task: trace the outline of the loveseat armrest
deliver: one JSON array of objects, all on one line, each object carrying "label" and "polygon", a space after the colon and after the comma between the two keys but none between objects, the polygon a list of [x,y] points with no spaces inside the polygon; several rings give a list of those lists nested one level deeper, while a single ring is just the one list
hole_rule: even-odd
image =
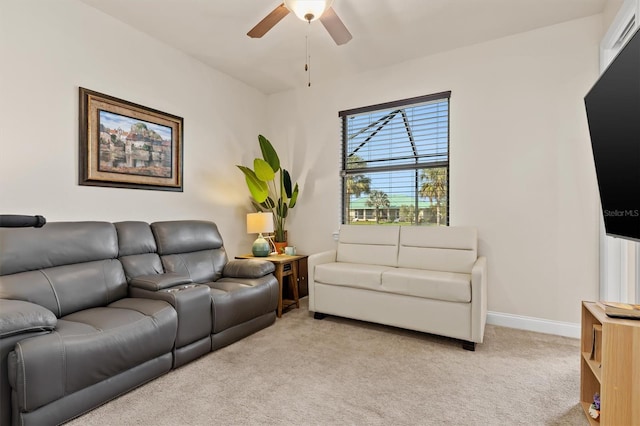
[{"label": "loveseat armrest", "polygon": [[471,323],[471,331],[472,337],[471,341],[478,343],[482,343],[485,329],[487,313],[487,260],[485,256],[479,256],[473,266],[471,273]]},{"label": "loveseat armrest", "polygon": [[25,301],[5,299],[0,299],[0,311],[2,314],[0,317],[0,338],[10,337],[9,336],[37,331],[50,331],[54,330],[57,324],[57,318],[51,311],[40,305]]},{"label": "loveseat armrest", "polygon": [[322,264],[336,262],[337,256],[337,250],[329,250],[327,251],[321,252],[313,254],[308,257],[308,281],[309,303],[309,310],[315,313],[315,267]]},{"label": "loveseat armrest", "polygon": [[275,265],[271,262],[259,259],[235,259],[229,261],[225,266],[223,270],[222,276],[226,278],[259,278],[267,275],[275,271]]},{"label": "loveseat armrest", "polygon": [[130,286],[150,291],[156,291],[180,285],[188,284],[192,283],[192,279],[186,276],[177,273],[169,272],[169,273],[145,275],[134,278],[130,281]]}]

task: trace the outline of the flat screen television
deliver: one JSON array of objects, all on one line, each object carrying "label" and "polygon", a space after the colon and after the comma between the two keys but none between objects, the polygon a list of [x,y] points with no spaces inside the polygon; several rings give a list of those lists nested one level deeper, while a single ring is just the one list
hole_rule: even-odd
[{"label": "flat screen television", "polygon": [[636,31],[634,35],[618,54],[585,97],[585,103],[606,234],[611,236],[640,241],[640,31]]}]

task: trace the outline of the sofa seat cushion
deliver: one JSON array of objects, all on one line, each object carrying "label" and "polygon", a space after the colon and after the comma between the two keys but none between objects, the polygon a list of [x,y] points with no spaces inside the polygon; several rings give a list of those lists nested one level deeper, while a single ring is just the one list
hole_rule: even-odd
[{"label": "sofa seat cushion", "polygon": [[405,268],[394,268],[393,270],[385,271],[382,275],[382,291],[386,291],[394,293],[418,297],[454,302],[460,302],[469,303],[471,300],[471,275],[469,274],[425,270]]},{"label": "sofa seat cushion", "polygon": [[131,368],[170,352],[175,342],[177,326],[177,315],[174,309],[164,301],[145,299],[125,298],[103,307],[87,309],[59,318],[54,332],[18,342],[9,362],[9,378],[12,386],[17,392],[17,401],[21,411],[31,411],[67,395],[108,379]]},{"label": "sofa seat cushion", "polygon": [[213,333],[218,333],[232,327],[254,319],[277,309],[279,285],[274,275],[270,274],[259,278],[223,278],[214,282],[206,283],[211,289]]},{"label": "sofa seat cushion", "polygon": [[314,280],[326,284],[351,287],[364,288],[377,291],[381,290],[382,276],[384,272],[396,269],[395,267],[376,265],[342,262],[335,262],[318,265],[315,268]]}]

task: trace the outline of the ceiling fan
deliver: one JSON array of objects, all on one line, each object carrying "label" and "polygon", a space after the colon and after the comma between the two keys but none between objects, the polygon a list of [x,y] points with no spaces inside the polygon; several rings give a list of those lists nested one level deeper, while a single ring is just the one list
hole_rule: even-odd
[{"label": "ceiling fan", "polygon": [[331,6],[334,0],[284,0],[284,2],[278,6],[246,34],[253,38],[260,38],[291,12],[304,21],[311,22],[319,19],[338,46],[346,43],[352,39],[351,34]]}]

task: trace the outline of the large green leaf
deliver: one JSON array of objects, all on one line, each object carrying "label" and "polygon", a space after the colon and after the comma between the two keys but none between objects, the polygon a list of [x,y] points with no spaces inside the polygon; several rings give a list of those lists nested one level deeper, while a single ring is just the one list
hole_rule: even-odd
[{"label": "large green leaf", "polygon": [[249,190],[252,196],[256,202],[261,203],[268,197],[268,189],[267,184],[259,179],[254,172],[254,171],[244,166],[237,165],[238,168],[244,173],[246,182]]},{"label": "large green leaf", "polygon": [[280,161],[277,153],[270,142],[263,135],[259,135],[258,137],[261,150],[264,159],[271,167],[273,171],[278,171],[280,168]]},{"label": "large green leaf", "polygon": [[279,217],[286,218],[288,214],[288,208],[287,204],[283,203],[282,197],[278,200],[278,204],[276,209],[276,213]]},{"label": "large green leaf", "polygon": [[265,201],[260,204],[260,206],[266,209],[271,210],[275,207],[275,203],[271,197],[267,197]]},{"label": "large green leaf", "polygon": [[263,160],[258,158],[254,159],[254,160],[254,168],[255,174],[260,181],[267,182],[273,180],[275,177],[275,171],[271,168],[270,164]]},{"label": "large green leaf", "polygon": [[282,169],[281,171],[283,179],[283,184],[284,188],[287,198],[291,198],[292,194],[292,187],[291,180],[289,172],[285,169]]},{"label": "large green leaf", "polygon": [[299,192],[298,184],[296,182],[289,204],[289,208],[294,208],[296,204]]}]

